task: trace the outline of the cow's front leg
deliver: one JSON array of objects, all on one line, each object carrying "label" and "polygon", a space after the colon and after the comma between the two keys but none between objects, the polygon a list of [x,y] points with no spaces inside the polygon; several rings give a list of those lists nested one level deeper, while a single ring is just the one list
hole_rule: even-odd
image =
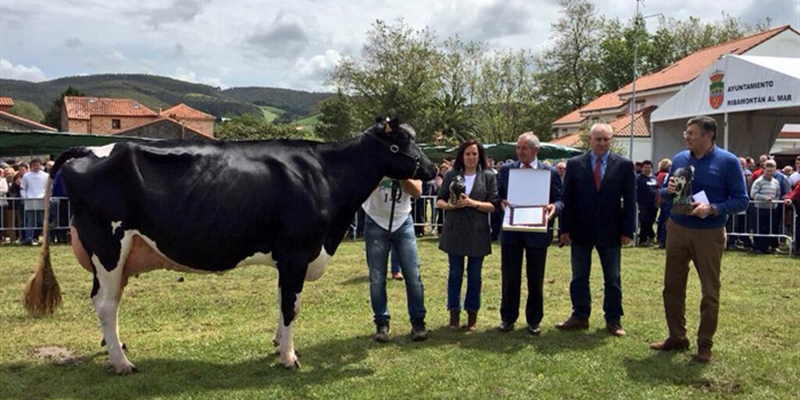
[{"label": "cow's front leg", "polygon": [[[281,313],[279,324],[276,335],[281,361],[281,365],[286,368],[291,369],[299,368],[300,366],[297,355],[293,345],[292,326],[294,324],[295,318],[292,318],[288,324],[286,322],[287,320],[282,310]],[[293,310],[294,316],[296,317],[299,312],[300,304],[300,293],[294,293],[296,300],[295,299]]]}]

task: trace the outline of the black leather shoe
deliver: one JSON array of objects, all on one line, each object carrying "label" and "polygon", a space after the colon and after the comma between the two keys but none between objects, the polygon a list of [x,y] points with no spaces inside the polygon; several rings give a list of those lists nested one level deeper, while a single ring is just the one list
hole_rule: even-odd
[{"label": "black leather shoe", "polygon": [[541,329],[539,325],[534,326],[530,326],[530,324],[527,328],[529,334],[533,336],[539,336],[541,333]]},{"label": "black leather shoe", "polygon": [[501,332],[506,333],[511,331],[514,330],[514,324],[503,321],[500,324],[496,329]]}]

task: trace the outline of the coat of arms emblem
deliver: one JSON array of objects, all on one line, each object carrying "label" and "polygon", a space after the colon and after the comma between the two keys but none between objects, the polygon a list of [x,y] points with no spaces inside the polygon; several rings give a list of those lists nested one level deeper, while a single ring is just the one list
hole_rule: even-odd
[{"label": "coat of arms emblem", "polygon": [[709,102],[710,106],[714,109],[718,109],[722,106],[724,99],[724,95],[725,89],[723,80],[724,76],[724,71],[716,70],[710,75],[710,79],[711,83],[709,87]]}]

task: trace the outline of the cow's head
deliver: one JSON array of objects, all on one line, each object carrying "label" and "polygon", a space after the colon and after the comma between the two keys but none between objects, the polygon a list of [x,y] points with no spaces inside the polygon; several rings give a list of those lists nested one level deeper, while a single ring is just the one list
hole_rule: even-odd
[{"label": "cow's head", "polygon": [[367,136],[377,141],[383,149],[380,154],[380,159],[388,164],[386,176],[395,179],[418,179],[424,181],[435,179],[437,168],[428,158],[415,142],[415,130],[409,124],[400,124],[398,119],[379,118],[374,126],[365,132]]}]

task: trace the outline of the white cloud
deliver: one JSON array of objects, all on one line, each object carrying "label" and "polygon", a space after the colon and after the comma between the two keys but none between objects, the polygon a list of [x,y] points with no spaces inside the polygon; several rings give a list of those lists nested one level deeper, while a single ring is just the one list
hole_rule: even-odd
[{"label": "white cloud", "polygon": [[223,82],[220,78],[214,77],[199,77],[195,71],[189,70],[185,68],[180,67],[175,70],[175,72],[171,75],[169,77],[174,79],[188,82],[204,84],[225,89],[229,87],[223,83]]},{"label": "white cloud", "polygon": [[4,59],[0,59],[0,79],[6,79],[21,80],[35,82],[39,82],[47,80],[47,78],[43,72],[39,68],[35,66],[14,65],[9,61]]}]

